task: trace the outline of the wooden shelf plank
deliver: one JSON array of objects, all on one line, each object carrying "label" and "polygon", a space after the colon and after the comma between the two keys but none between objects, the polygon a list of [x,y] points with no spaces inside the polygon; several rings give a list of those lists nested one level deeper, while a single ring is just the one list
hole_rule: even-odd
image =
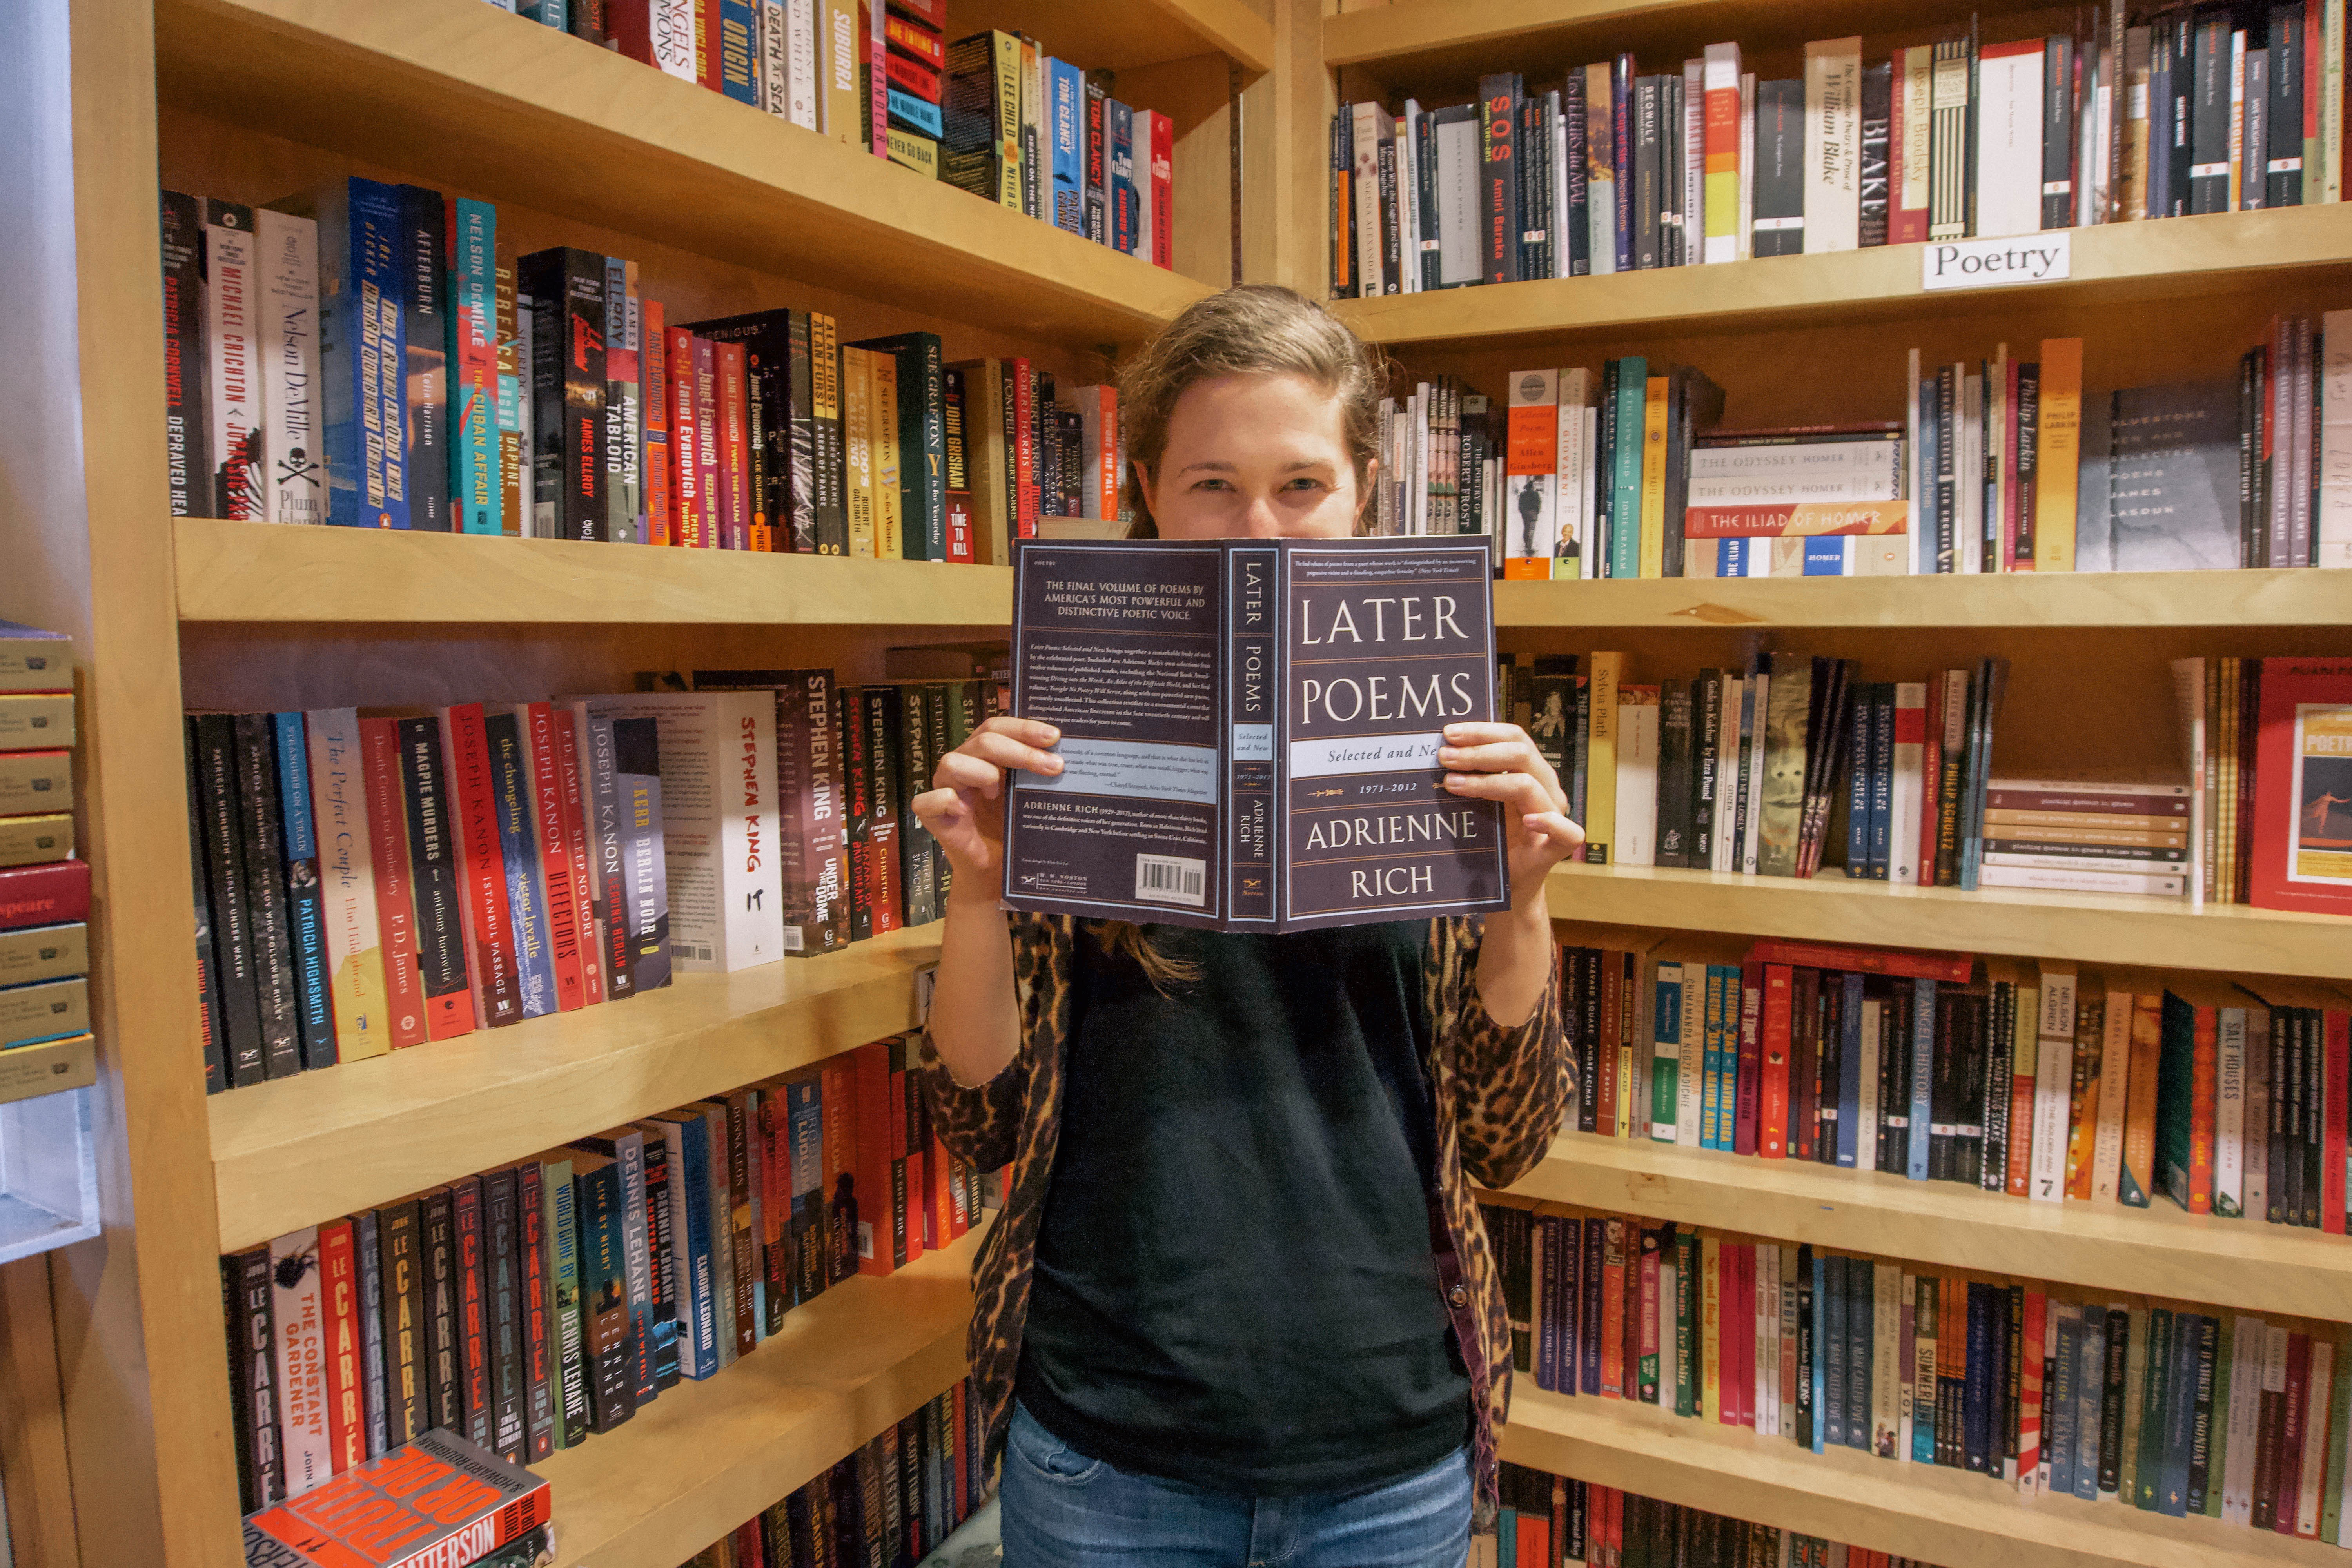
[{"label": "wooden shelf plank", "polygon": [[1646,331],[1756,332],[1833,321],[1841,324],[1971,313],[1987,309],[1995,292],[2043,305],[2102,303],[2160,297],[2170,300],[2248,285],[2288,272],[2338,268],[2352,249],[2352,205],[2302,206],[2073,229],[2070,279],[2003,289],[1921,290],[1922,245],[1902,245],[1821,255],[1765,258],[1712,267],[1667,268],[1332,301],[1331,310],[1368,341],[1391,347],[1476,343],[1490,347],[1597,340]]},{"label": "wooden shelf plank", "polygon": [[2335,1321],[2352,1321],[2352,1244],[2314,1230],[2183,1213],[2164,1199],[2147,1211],[2083,1203],[2047,1205],[1942,1183],[1570,1132],[1561,1135],[1538,1169],[1507,1190],[1521,1196],[1946,1267]]},{"label": "wooden shelf plank", "polygon": [[633,624],[1003,626],[1009,624],[1012,574],[1006,568],[421,532],[178,519],[173,527],[180,618],[184,622],[352,624]]},{"label": "wooden shelf plank", "polygon": [[1503,628],[1660,626],[1913,627],[1975,626],[2096,627],[2334,626],[2352,622],[2352,574],[2279,569],[2259,571],[1980,574],[1845,578],[1499,582],[1495,586],[1496,623]]},{"label": "wooden shelf plank", "polygon": [[667,1389],[622,1427],[533,1466],[552,1488],[561,1568],[669,1568],[777,1501],[948,1387],[966,1371],[965,1337],[971,1309],[970,1268],[984,1232],[978,1228],[940,1252],[928,1254],[889,1277],[854,1277],[787,1313],[780,1333],[710,1379]]},{"label": "wooden shelf plank", "polygon": [[158,95],[167,103],[513,202],[870,299],[982,322],[1013,333],[1085,348],[1134,342],[1209,289],[1207,286],[1001,207],[627,58],[474,0],[405,0],[398,5],[350,5],[336,0],[161,0],[155,14]]},{"label": "wooden shelf plank", "polygon": [[839,953],[774,963],[725,975],[685,975],[659,992],[214,1095],[207,1103],[221,1252],[236,1251],[324,1218],[362,1209],[698,1098],[707,1097],[916,1026],[914,971],[937,959],[938,927],[928,926],[856,944]]},{"label": "wooden shelf plank", "polygon": [[1725,932],[2241,973],[2334,978],[2352,977],[2352,923],[2339,918],[2221,905],[2193,912],[2185,900],[2137,896],[1993,889],[1969,892],[1848,880],[1833,867],[1809,879],[1739,876],[1650,867],[1568,865],[1552,872],[1549,906],[1554,919],[1683,931]]},{"label": "wooden shelf plank", "polygon": [[2340,1548],[2205,1519],[2174,1519],[2114,1501],[2020,1494],[2012,1484],[1951,1468],[1879,1459],[1854,1449],[1801,1452],[1790,1442],[1626,1402],[1546,1394],[1523,1378],[1516,1382],[1503,1458],[1596,1484],[1953,1568],[2315,1568],[2342,1563]]}]

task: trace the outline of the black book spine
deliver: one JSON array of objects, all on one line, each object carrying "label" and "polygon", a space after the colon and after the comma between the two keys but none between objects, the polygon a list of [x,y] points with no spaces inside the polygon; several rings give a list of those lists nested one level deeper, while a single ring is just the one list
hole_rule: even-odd
[{"label": "black book spine", "polygon": [[1587,276],[1591,272],[1590,221],[1590,168],[1586,150],[1589,134],[1586,73],[1580,69],[1567,73],[1562,95],[1567,210],[1561,216],[1566,234],[1555,237],[1555,243],[1567,245],[1568,276]]},{"label": "black book spine", "polygon": [[[545,1167],[535,1159],[518,1167],[517,1200],[520,1233],[522,1339],[524,1363],[525,1464],[545,1458],[553,1451],[554,1402],[554,1327],[549,1310],[552,1255],[549,1243]],[[649,1165],[653,1152],[667,1149],[656,1139],[648,1139]],[[661,1232],[667,1237],[667,1202],[653,1205],[666,1217]]]},{"label": "black book spine", "polygon": [[571,0],[568,14],[568,25],[571,35],[601,47],[606,44],[606,0]]},{"label": "black book spine", "polygon": [[207,394],[209,371],[204,269],[204,212],[196,198],[165,189],[160,198],[164,342],[164,378],[169,511],[172,516],[211,516],[215,511],[209,450],[210,423]]},{"label": "black book spine", "polygon": [[1381,292],[1402,293],[1403,267],[1402,211],[1399,204],[1398,148],[1391,121],[1384,109],[1381,110],[1382,133],[1378,137],[1376,164],[1381,220]]},{"label": "black book spine", "polygon": [[[2075,119],[2074,40],[2065,34],[2052,34],[2045,39],[2042,82],[2042,104],[2041,228],[2048,230],[2073,226],[2074,215],[2074,166]],[[2084,178],[2089,178],[2086,148]]]},{"label": "black book spine", "polygon": [[1656,860],[1658,865],[1686,868],[1692,865],[1693,824],[1691,785],[1693,710],[1692,689],[1677,679],[1663,682],[1660,702],[1660,746],[1658,763],[1658,820]]},{"label": "black book spine", "polygon": [[422,187],[401,185],[404,254],[402,263],[405,386],[410,440],[406,467],[411,530],[451,531],[447,318],[444,292],[448,257],[446,208],[441,194]]},{"label": "black book spine", "polygon": [[490,1173],[483,1178],[485,1248],[488,1320],[487,1338],[489,1351],[492,1449],[510,1462],[521,1464],[526,1447],[527,1388],[521,1315],[520,1268],[520,1233],[517,1170],[507,1168]]},{"label": "black book spine", "polygon": [[1654,268],[1664,265],[1661,247],[1665,207],[1663,183],[1662,77],[1641,77],[1633,82],[1633,179],[1636,235],[1633,264],[1636,268]]},{"label": "black book spine", "polygon": [[1433,113],[1425,111],[1415,117],[1407,131],[1414,138],[1416,196],[1419,214],[1419,254],[1409,259],[1410,265],[1418,268],[1423,290],[1433,291],[1443,287],[1441,222],[1438,216],[1437,182]]},{"label": "black book spine", "polygon": [[[2191,211],[2191,190],[2195,156],[2195,102],[2198,95],[2197,65],[2199,25],[2183,16],[2173,25],[2168,94],[2171,112],[2166,216],[2185,216]],[[2226,82],[2216,70],[2221,97],[2221,159],[2226,163],[2227,103]],[[2228,17],[2216,18],[2216,25],[2223,30],[2222,63],[2226,65]],[[2226,170],[2222,188],[2226,194]]]},{"label": "black book spine", "polygon": [[2110,1308],[2105,1310],[2099,1430],[2096,1444],[2096,1491],[2106,1493],[2116,1492],[2120,1483],[2126,1370],[2129,1349],[2129,1313],[2122,1308]]},{"label": "black book spine", "polygon": [[2266,1222],[2275,1225],[2290,1224],[2286,1184],[2288,1170],[2286,1131],[2291,1121],[2293,1058],[2287,1009],[2280,1008],[2273,1011],[2268,1056],[2269,1086],[2266,1165]]},{"label": "black book spine", "polygon": [[461,1007],[470,1012],[470,995],[460,909],[461,893],[451,832],[452,806],[437,720],[429,717],[398,721],[416,923],[420,980],[427,1000],[428,1017],[436,1019]]},{"label": "black book spine", "polygon": [[2193,84],[2189,110],[2189,151],[2188,210],[2194,215],[2224,211],[2229,207],[2229,164],[2232,87],[2231,17],[2227,11],[2198,16],[2194,26]]},{"label": "black book spine", "polygon": [[2296,133],[2304,122],[2304,100],[2306,90],[2303,46],[2305,28],[2303,3],[2273,6],[2271,10],[2268,55],[2269,102],[2264,121],[2270,132],[2265,139],[2263,175],[2265,205],[2273,207],[2302,205],[2305,182],[2300,141]]},{"label": "black book spine", "polygon": [[1966,1363],[1962,1391],[1963,1461],[1967,1469],[1984,1473],[1990,1468],[1990,1436],[1991,1286],[1972,1280],[1967,1284]]},{"label": "black book spine", "polygon": [[1612,558],[1612,541],[1614,527],[1613,495],[1614,448],[1617,441],[1618,360],[1604,361],[1599,383],[1601,390],[1596,425],[1596,473],[1600,478],[1594,488],[1594,520],[1592,535],[1584,547],[1593,553],[1596,577],[1608,577]]},{"label": "black book spine", "polygon": [[276,1392],[271,1260],[268,1245],[221,1258],[233,1397],[233,1426],[236,1438],[242,1510],[247,1513],[282,1500],[285,1494]]},{"label": "black book spine", "polygon": [[842,426],[840,361],[836,322],[830,315],[810,311],[808,320],[811,384],[813,462],[811,475],[814,508],[814,529],[816,552],[839,556],[846,552],[845,454]]},{"label": "black book spine", "polygon": [[2187,1516],[2194,1517],[2205,1511],[2208,1496],[2215,1479],[2212,1469],[2216,1383],[2218,1372],[2220,1318],[2211,1314],[2197,1315],[2193,1385],[2190,1393],[2191,1413],[2185,1504]]},{"label": "black book spine", "polygon": [[1801,254],[1803,249],[1804,82],[1800,79],[1759,82],[1757,92],[1752,249],[1757,258]]},{"label": "black book spine", "polygon": [[385,1316],[383,1310],[379,1215],[372,1209],[351,1216],[355,1268],[356,1303],[361,1330],[361,1372],[364,1454],[372,1458],[388,1449],[388,1388],[385,1366]]},{"label": "black book spine", "polygon": [[2242,179],[2238,204],[2241,210],[2259,209],[2268,205],[2267,149],[2271,139],[2270,112],[2273,93],[2271,79],[2278,51],[2261,47],[2250,47],[2244,52],[2242,119],[2243,122]]},{"label": "black book spine", "polygon": [[493,1352],[488,1298],[489,1268],[486,1254],[486,1231],[482,1177],[471,1174],[452,1184],[457,1309],[458,1366],[464,1435],[482,1447],[492,1448],[495,1404],[493,1390]]},{"label": "black book spine", "polygon": [[2014,988],[2001,988],[1979,1010],[1989,1016],[1990,1037],[1984,1047],[1978,1182],[1982,1191],[2005,1192],[2009,1160],[2011,1097],[2014,1070],[2013,1036],[2016,998]]},{"label": "black book spine", "polygon": [[[677,1345],[680,1335],[691,1331],[682,1321],[680,1281],[677,1273],[672,1211],[669,1202],[669,1150],[666,1140],[649,1131],[645,1141],[643,1176],[647,1214],[647,1243],[650,1254],[649,1279],[653,1299],[647,1319],[655,1393],[676,1385],[682,1374]],[[782,1114],[780,1093],[776,1115]],[[779,1317],[785,1302],[780,1300],[777,1307]]]},{"label": "black book spine", "polygon": [[2146,197],[2141,216],[2151,218],[2172,216],[2169,205],[2169,169],[2172,159],[2173,97],[2170,89],[2175,19],[2159,15],[2150,21],[2149,83],[2147,143],[2147,172]]},{"label": "black book spine", "polygon": [[422,1221],[425,1291],[424,1314],[428,1404],[427,1426],[463,1431],[465,1420],[459,1290],[454,1193],[443,1187],[426,1194],[423,1200]]},{"label": "black book spine", "polygon": [[[1518,149],[1516,145],[1520,92],[1516,77],[1492,74],[1481,79],[1482,188],[1481,220],[1485,231],[1482,247],[1484,277],[1487,283],[1515,282],[1519,277]],[[1475,473],[1465,473],[1465,484],[1475,482]]]},{"label": "black book spine", "polygon": [[2266,565],[2267,529],[2258,526],[2261,515],[2258,510],[2256,475],[2260,450],[2261,416],[2265,400],[2263,396],[2262,350],[2259,345],[2242,355],[2240,365],[2239,448],[2238,463],[2240,566],[2246,569]]},{"label": "black book spine", "polygon": [[302,1070],[291,936],[288,917],[274,750],[268,714],[236,714],[232,719],[239,818],[236,826],[244,868],[244,891],[254,952],[253,969],[265,1064],[268,1078],[289,1077]]},{"label": "black book spine", "polygon": [[1818,1415],[1813,1401],[1813,1372],[1817,1357],[1813,1253],[1810,1244],[1800,1244],[1797,1275],[1798,1305],[1797,1324],[1797,1374],[1795,1396],[1796,1441],[1801,1447],[1811,1449]]},{"label": "black book spine", "polygon": [[2316,1008],[2299,1008],[2298,1012],[2305,1062],[2305,1075],[2301,1109],[2303,1122],[2303,1179],[2301,1187],[2302,1226],[2313,1229],[2321,1226],[2323,1123],[2326,1098],[2323,1014]]},{"label": "black book spine", "polygon": [[898,743],[892,755],[894,795],[898,806],[900,885],[907,925],[925,924],[939,917],[935,889],[937,842],[914,816],[910,805],[914,795],[928,788],[929,776],[937,760],[931,752],[925,689],[918,687],[900,688]]},{"label": "black book spine", "polygon": [[1937,1012],[1931,1065],[1932,1078],[1929,1100],[1931,1119],[1927,1177],[1931,1181],[1952,1180],[1952,1149],[1957,1114],[1960,1045],[1954,1014],[1956,996],[1947,994],[1937,997]]},{"label": "black book spine", "polygon": [[532,301],[533,495],[537,535],[604,542],[610,537],[604,500],[605,468],[604,257],[569,247],[557,247],[524,255],[518,263],[519,288]]},{"label": "black book spine", "polygon": [[420,1204],[414,1198],[376,1210],[386,1393],[385,1419],[387,1446],[396,1448],[423,1433],[430,1426],[426,1381],[429,1366],[425,1345],[425,1278],[420,1247]]},{"label": "black book spine", "polygon": [[205,855],[206,833],[198,764],[200,745],[195,717],[184,720],[184,752],[192,876],[194,938],[206,1093],[218,1093],[229,1087],[226,1026],[214,930],[211,881]]},{"label": "black book spine", "polygon": [[1661,552],[1663,578],[1681,578],[1685,573],[1685,516],[1687,503],[1689,469],[1693,441],[1690,371],[1677,368],[1669,376],[1664,525]]},{"label": "black book spine", "polygon": [[1891,211],[1891,142],[1894,61],[1888,58],[1865,65],[1861,74],[1858,245],[1863,247],[1881,247],[1888,243]]}]

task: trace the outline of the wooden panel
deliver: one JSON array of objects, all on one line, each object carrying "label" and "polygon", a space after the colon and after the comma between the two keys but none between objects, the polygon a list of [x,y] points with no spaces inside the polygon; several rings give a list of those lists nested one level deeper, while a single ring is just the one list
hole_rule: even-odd
[{"label": "wooden panel", "polygon": [[[2337,268],[2352,247],[2352,208],[2339,204],[2095,226],[2073,230],[2070,279],[2003,289],[1922,290],[1922,245],[1892,246],[1822,255],[1762,258],[1713,267],[1677,268],[1333,301],[1332,310],[1367,340],[1390,346],[1482,342],[1493,346],[1594,339],[1615,333],[1732,327],[1747,334],[1823,323],[1852,324],[1937,317],[2179,298]],[[1808,356],[1815,371],[1834,361]]]},{"label": "wooden panel", "polygon": [[1809,879],[1727,875],[1648,867],[1570,865],[1555,868],[1547,891],[1554,918],[1675,931],[1736,932],[1754,935],[2255,974],[2352,978],[2352,943],[2342,918],[2218,906],[2192,912],[2185,901],[2145,897],[1989,889],[1974,892],[1848,881],[1833,869]]},{"label": "wooden panel", "polygon": [[179,616],[192,622],[488,625],[525,623],[1003,627],[1010,623],[1011,574],[1009,568],[604,544],[573,542],[184,519],[175,521]]},{"label": "wooden panel", "polygon": [[1233,59],[1253,74],[1274,68],[1275,36],[1260,5],[1247,0],[957,0],[950,11],[950,39],[992,28],[1024,32],[1038,39],[1045,52],[1089,69],[1103,68],[1120,73],[1120,89],[1131,71],[1212,51]]},{"label": "wooden panel", "polygon": [[1953,1268],[2335,1321],[2352,1321],[2352,1254],[2341,1238],[2295,1227],[2186,1214],[2163,1199],[2147,1211],[2073,1202],[2056,1205],[1937,1183],[1786,1160],[1763,1160],[1643,1142],[1566,1133],[1537,1169],[1508,1190],[1521,1196]]},{"label": "wooden panel", "polygon": [[5,1478],[6,1558],[10,1568],[76,1568],[80,1563],[65,1431],[48,1258],[37,1256],[0,1268],[0,1360],[8,1397],[0,1400],[0,1475]]},{"label": "wooden panel", "polygon": [[1620,1401],[1555,1395],[1533,1390],[1523,1378],[1516,1387],[1501,1451],[1506,1459],[1675,1503],[1953,1568],[2316,1568],[2340,1561],[2339,1548],[2204,1518],[2176,1519],[2105,1500],[2020,1494],[2013,1484],[1953,1468],[1878,1459],[1854,1449],[1800,1453],[1792,1442]]},{"label": "wooden panel", "polygon": [[994,205],[621,57],[472,0],[412,0],[399,6],[347,6],[331,0],[167,0],[157,9],[158,91],[166,102],[483,190],[488,195],[659,238],[700,253],[896,303],[928,306],[952,278],[960,312],[1029,336],[1085,346],[1135,342],[1204,290],[1199,284]]},{"label": "wooden panel", "polygon": [[2023,627],[2336,626],[2352,620],[2352,574],[2308,569],[2194,573],[2105,573],[1743,580],[1636,580],[1496,584],[1495,608],[1498,628],[1625,627],[1689,628],[2015,626]]},{"label": "wooden panel", "polygon": [[725,1091],[916,1026],[914,970],[938,959],[938,928],[926,927],[854,945],[840,953],[774,963],[725,975],[680,975],[672,986],[639,996],[226,1092],[208,1100],[221,1251],[236,1251],[329,1216],[355,1211],[669,1108]]},{"label": "wooden panel", "polygon": [[965,1337],[971,1300],[968,1275],[983,1234],[978,1229],[943,1251],[927,1255],[890,1277],[855,1277],[787,1313],[782,1331],[709,1381],[681,1381],[618,1429],[533,1466],[553,1488],[560,1568],[669,1568],[767,1508],[954,1383],[966,1371]]}]

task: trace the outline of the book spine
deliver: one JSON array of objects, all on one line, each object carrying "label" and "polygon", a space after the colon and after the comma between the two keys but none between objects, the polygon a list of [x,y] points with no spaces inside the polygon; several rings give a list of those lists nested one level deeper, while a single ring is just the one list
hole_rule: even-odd
[{"label": "book spine", "polygon": [[165,426],[170,515],[204,517],[214,512],[208,386],[210,374],[203,208],[199,199],[165,189],[159,197],[163,289]]},{"label": "book spine", "polygon": [[610,536],[605,503],[606,469],[604,404],[607,396],[604,257],[561,247],[527,255],[519,263],[520,288],[532,307],[531,382],[534,534],[602,542]]},{"label": "book spine", "polygon": [[266,519],[264,384],[260,362],[262,302],[252,208],[212,198],[206,204],[204,246],[209,445],[215,465],[209,481],[209,516],[258,521]]},{"label": "book spine", "polygon": [[482,1447],[493,1447],[496,1414],[490,1295],[491,1281],[482,1177],[470,1175],[453,1184],[452,1229],[454,1252],[459,1388],[465,1436]]},{"label": "book spine", "polygon": [[271,715],[285,881],[286,923],[291,944],[297,1030],[304,1068],[330,1066],[339,1060],[317,840],[311,803],[308,742],[303,713],[290,712]]},{"label": "book spine", "polygon": [[270,715],[240,713],[230,720],[236,808],[236,852],[241,856],[247,930],[252,944],[252,966],[265,1067],[270,1078],[291,1076],[304,1068],[299,1037],[299,1002],[293,963],[293,939],[289,926],[288,894]]},{"label": "book spine", "polygon": [[333,1472],[340,1475],[363,1461],[367,1456],[364,1377],[362,1372],[362,1327],[354,1226],[346,1218],[321,1225],[318,1232],[318,1289],[322,1318],[322,1361],[331,1460]]},{"label": "book spine", "polygon": [[520,1196],[517,1170],[510,1168],[491,1173],[483,1178],[483,1237],[487,1332],[489,1358],[489,1427],[492,1449],[511,1463],[520,1463],[524,1450],[527,1388],[523,1358]]},{"label": "book spine", "polygon": [[505,858],[501,847],[491,758],[481,705],[467,704],[442,710],[440,736],[446,763],[446,799],[450,807],[459,919],[466,946],[467,969],[472,983],[477,1020],[484,1026],[502,1026],[522,1018],[513,921],[508,900]]},{"label": "book spine", "polygon": [[469,198],[447,199],[443,226],[446,237],[446,372],[449,392],[447,489],[457,531],[497,536],[504,531],[499,405],[500,396],[497,308],[496,207]]},{"label": "book spine", "polygon": [[254,348],[262,419],[258,450],[261,514],[273,522],[316,525],[327,521],[325,468],[320,459],[317,226],[314,220],[260,208],[253,212]]},{"label": "book spine", "polygon": [[524,872],[541,900],[553,1011],[574,1011],[591,1001],[586,961],[589,940],[583,929],[581,889],[571,847],[572,824],[565,806],[564,777],[558,741],[558,731],[566,727],[551,704],[525,704],[515,716],[520,727],[520,779],[525,797],[521,807],[530,837],[530,847],[501,842],[509,855],[510,884],[515,875],[513,850],[520,847],[528,857],[535,846],[532,868]]},{"label": "book spine", "polygon": [[549,1215],[544,1166],[533,1160],[518,1166],[519,1279],[522,1296],[520,1309],[523,1381],[524,1436],[519,1464],[547,1458],[553,1451],[557,1374],[555,1371],[551,1284],[548,1245]]},{"label": "book spine", "polygon": [[517,996],[520,1016],[534,1017],[559,1011],[549,901],[535,825],[536,801],[522,721],[514,712],[486,714],[483,722],[490,790],[514,958]]}]

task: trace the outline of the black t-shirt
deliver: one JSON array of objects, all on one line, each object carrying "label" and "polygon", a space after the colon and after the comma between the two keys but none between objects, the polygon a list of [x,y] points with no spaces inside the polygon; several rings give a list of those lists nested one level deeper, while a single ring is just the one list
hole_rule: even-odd
[{"label": "black t-shirt", "polygon": [[1040,1422],[1074,1447],[1125,1468],[1230,1492],[1276,1495],[1370,1487],[1426,1468],[1467,1441],[1470,1388],[1439,1292],[1428,1224],[1435,1137],[1432,1093],[1421,1061],[1431,1026],[1423,982],[1428,925],[1401,922],[1279,936],[1152,930],[1160,950],[1200,963],[1201,980],[1158,994],[1131,958],[1108,954],[1088,929],[1076,939],[1063,1125],[1038,1240],[1016,1393]]}]

